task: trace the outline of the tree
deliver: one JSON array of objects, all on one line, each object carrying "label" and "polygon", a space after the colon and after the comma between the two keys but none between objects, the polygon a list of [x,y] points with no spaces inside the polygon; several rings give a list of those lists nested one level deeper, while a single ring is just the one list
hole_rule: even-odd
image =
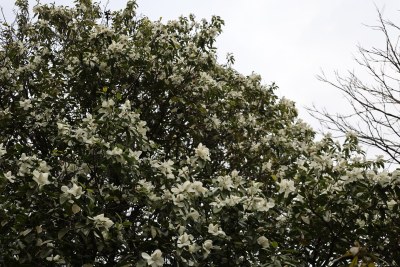
[{"label": "tree", "polygon": [[321,141],[314,141],[314,131],[299,119],[293,102],[275,95],[276,85],[265,86],[258,75],[243,76],[232,68],[233,57],[225,64],[218,64],[214,42],[224,22],[218,17],[198,22],[193,15],[164,23],[135,15],[136,3],[129,0],[124,10],[109,12],[88,1],[77,1],[74,7],[38,5],[33,8],[34,17],[30,19],[27,1],[19,0],[15,24],[2,23],[0,54],[0,247],[3,264],[7,266],[318,266],[343,266],[348,263],[375,266],[399,265],[398,237],[399,229],[398,201],[400,174],[382,172],[383,161],[365,161],[355,136],[349,135],[341,146],[328,135]]},{"label": "tree", "polygon": [[369,146],[376,147],[389,157],[389,162],[399,164],[400,143],[398,106],[400,102],[399,95],[399,78],[400,64],[398,40],[399,32],[399,27],[392,22],[383,19],[382,14],[378,11],[380,25],[372,28],[381,32],[386,42],[384,49],[377,48],[367,49],[359,46],[360,57],[356,61],[371,76],[371,82],[364,81],[357,76],[354,72],[349,72],[349,77],[344,77],[337,74],[336,81],[332,82],[324,75],[320,76],[319,79],[333,86],[343,92],[350,104],[352,112],[348,114],[332,114],[326,111],[321,111],[315,108],[310,111],[328,130],[343,133],[351,131],[355,133],[361,142]]}]

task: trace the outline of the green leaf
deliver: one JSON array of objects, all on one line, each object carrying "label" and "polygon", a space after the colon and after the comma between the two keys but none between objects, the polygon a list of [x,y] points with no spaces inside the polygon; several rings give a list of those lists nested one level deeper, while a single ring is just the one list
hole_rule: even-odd
[{"label": "green leaf", "polygon": [[58,239],[60,239],[61,240],[69,230],[68,228],[65,228],[63,229],[58,232]]},{"label": "green leaf", "polygon": [[61,196],[60,194],[60,204],[62,205],[63,204],[69,199],[68,196],[62,194]]},{"label": "green leaf", "polygon": [[271,244],[271,245],[273,248],[277,248],[278,247],[278,243],[276,241],[272,241]]},{"label": "green leaf", "polygon": [[26,229],[26,230],[20,233],[20,235],[26,236],[28,234],[33,230],[31,229]]},{"label": "green leaf", "polygon": [[358,256],[355,256],[349,266],[350,267],[357,267],[358,265]]},{"label": "green leaf", "polygon": [[122,96],[120,92],[117,92],[116,95],[117,100],[121,100],[122,98]]},{"label": "green leaf", "polygon": [[85,236],[89,236],[88,235],[90,231],[90,229],[86,228],[82,228],[81,231]]}]

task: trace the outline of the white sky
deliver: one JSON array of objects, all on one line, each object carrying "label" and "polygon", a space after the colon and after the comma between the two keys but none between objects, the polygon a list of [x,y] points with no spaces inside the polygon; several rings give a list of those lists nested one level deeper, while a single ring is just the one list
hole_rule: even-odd
[{"label": "white sky", "polygon": [[[242,0],[138,0],[139,7],[138,14],[147,15],[150,19],[157,20],[162,17],[164,21],[193,13],[198,19],[205,18],[209,19],[213,15],[219,15],[226,21],[222,34],[217,40],[220,61],[225,63],[225,55],[229,52],[233,53],[236,59],[235,68],[243,74],[249,74],[253,71],[260,74],[267,85],[274,81],[280,88],[277,95],[286,97],[296,102],[301,117],[316,129],[320,128],[319,123],[308,114],[303,107],[315,105],[334,113],[346,110],[347,104],[339,91],[317,80],[316,76],[323,70],[327,76],[334,78],[334,70],[344,74],[349,70],[358,69],[354,59],[357,54],[357,43],[367,48],[374,46],[384,48],[384,41],[381,33],[372,30],[364,25],[378,25],[377,8],[383,12],[384,18],[399,22],[400,1],[396,0]],[[12,15],[12,0],[0,0],[0,6],[2,6],[7,17]],[[108,6],[112,9],[119,9],[125,6],[126,0],[110,0]],[[42,3],[70,4],[72,0],[60,0],[50,1],[46,0]],[[32,5],[37,1],[29,0]]]}]

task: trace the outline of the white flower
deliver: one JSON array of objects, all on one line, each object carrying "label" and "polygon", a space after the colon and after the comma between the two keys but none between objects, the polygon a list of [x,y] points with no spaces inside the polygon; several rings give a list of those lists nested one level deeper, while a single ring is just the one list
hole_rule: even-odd
[{"label": "white flower", "polygon": [[230,195],[230,196],[225,199],[224,199],[223,203],[227,205],[228,206],[234,206],[241,202],[243,198],[236,195]]},{"label": "white flower", "polygon": [[52,256],[46,257],[46,260],[49,261],[53,261],[57,262],[60,261],[61,258],[60,255],[55,255],[57,256]]},{"label": "white flower", "polygon": [[191,186],[191,182],[190,181],[186,181],[182,184],[175,185],[177,186],[172,188],[171,187],[171,192],[172,192],[176,195],[184,192],[188,192],[192,191],[190,187]]},{"label": "white flower", "polygon": [[124,44],[117,42],[115,42],[114,39],[110,45],[109,45],[108,49],[110,52],[111,53],[118,53],[123,51]]},{"label": "white flower", "polygon": [[107,100],[103,100],[102,103],[102,107],[105,108],[112,108],[114,106],[115,102],[111,99]]},{"label": "white flower", "polygon": [[153,184],[150,182],[143,179],[142,179],[138,181],[138,184],[137,189],[139,190],[143,190],[147,192],[150,192],[155,188]]},{"label": "white flower", "polygon": [[346,133],[346,138],[357,138],[357,133],[356,133],[353,131],[349,131],[347,132]]},{"label": "white flower", "polygon": [[179,237],[177,242],[177,246],[180,248],[182,248],[182,247],[191,245],[191,244],[190,240],[194,238],[193,237],[192,235],[187,235],[189,234],[185,233]]},{"label": "white flower", "polygon": [[15,176],[12,175],[11,171],[6,172],[8,173],[4,173],[5,178],[10,182],[13,183],[15,182]]},{"label": "white flower", "polygon": [[394,200],[390,200],[392,201],[387,202],[387,207],[388,205],[389,210],[392,210],[395,204],[396,206],[397,202]]},{"label": "white flower", "polygon": [[284,197],[286,198],[290,193],[295,191],[294,182],[295,181],[284,179],[283,178],[279,184],[278,182],[278,184],[280,188],[279,193],[285,192],[285,193]]},{"label": "white flower", "polygon": [[188,246],[188,250],[190,253],[194,253],[198,251],[200,248],[197,244],[192,244]]},{"label": "white flower", "polygon": [[350,249],[350,253],[354,256],[358,254],[360,249],[360,247],[353,247],[351,248]]},{"label": "white flower", "polygon": [[219,176],[217,179],[217,181],[221,190],[225,189],[230,191],[233,187],[234,188],[233,182],[230,176],[226,175],[227,176]]},{"label": "white flower", "polygon": [[50,184],[50,181],[48,179],[49,173],[43,173],[36,170],[34,170],[33,173],[33,180],[37,183],[39,187],[41,187],[45,185]]},{"label": "white flower", "polygon": [[130,149],[127,151],[129,152],[128,156],[131,158],[137,160],[135,161],[139,161],[140,160],[140,156],[142,153],[142,151],[133,151]]},{"label": "white flower", "polygon": [[7,150],[6,152],[6,149],[5,149],[3,144],[0,144],[0,157],[1,157],[6,154]]},{"label": "white flower", "polygon": [[209,154],[210,156],[209,149],[207,147],[202,145],[202,143],[201,142],[195,150],[195,155],[204,160],[208,160],[209,161],[211,160]]},{"label": "white flower", "polygon": [[191,188],[197,196],[205,193],[208,191],[205,187],[204,189],[202,182],[198,181],[194,181],[191,185]]},{"label": "white flower", "polygon": [[365,225],[365,221],[360,219],[357,219],[356,222],[360,227],[364,227]]},{"label": "white flower", "polygon": [[113,150],[107,150],[106,154],[112,156],[117,156],[122,155],[123,151],[121,148],[115,147],[114,146]]},{"label": "white flower", "polygon": [[218,116],[214,115],[213,116],[211,119],[216,128],[218,128],[221,124],[221,120],[216,117]]},{"label": "white flower", "polygon": [[330,211],[326,211],[324,216],[323,214],[323,219],[324,221],[329,222],[331,219],[331,215],[332,215]]},{"label": "white flower", "polygon": [[386,171],[382,171],[384,172],[381,172],[375,175],[374,180],[378,182],[378,183],[384,187],[390,183],[391,179],[391,178]]},{"label": "white flower", "polygon": [[25,110],[29,110],[27,109],[32,108],[31,100],[29,99],[25,99],[27,100],[19,101],[20,108],[21,107]]},{"label": "white flower", "polygon": [[175,205],[179,207],[184,207],[184,203],[183,201],[185,200],[185,196],[182,194],[178,194],[176,195],[172,195],[172,199],[174,203],[174,205]]},{"label": "white flower", "polygon": [[269,241],[265,236],[261,236],[257,239],[257,243],[263,247],[264,248],[268,248],[270,246]]},{"label": "white flower", "polygon": [[226,235],[224,231],[223,232],[221,228],[220,228],[218,224],[209,224],[208,229],[208,233],[211,233],[213,235],[224,235],[222,236]]},{"label": "white flower", "polygon": [[65,135],[69,134],[69,133],[71,129],[70,130],[69,125],[62,122],[57,122],[57,128],[59,133],[63,135]]},{"label": "white flower", "polygon": [[122,106],[120,107],[123,112],[125,112],[131,110],[131,102],[128,100],[127,100],[123,103],[125,104],[120,105]]},{"label": "white flower", "polygon": [[79,186],[74,183],[73,182],[73,186],[70,188],[69,188],[66,186],[62,186],[61,189],[65,194],[69,194],[73,195],[76,199],[79,199],[81,195],[85,194],[84,193],[81,186]]},{"label": "white flower", "polygon": [[208,254],[212,251],[210,250],[214,247],[213,246],[212,240],[205,240],[202,246],[205,251],[204,256],[208,256]]},{"label": "white flower", "polygon": [[150,255],[146,253],[142,253],[141,256],[147,261],[147,265],[149,265],[152,267],[154,267],[163,266],[164,262],[164,258],[162,256],[162,252],[158,249],[157,249]]},{"label": "white flower", "polygon": [[105,214],[101,214],[94,217],[87,217],[90,219],[94,221],[96,228],[104,227],[107,231],[110,227],[112,227],[114,223],[108,218],[103,215]]},{"label": "white flower", "polygon": [[272,165],[271,161],[267,161],[269,162],[264,162],[262,165],[262,171],[267,170],[267,171],[271,171]]},{"label": "white flower", "polygon": [[255,200],[255,206],[254,208],[259,211],[267,211],[275,206],[275,203],[273,199],[269,199],[268,202],[263,198],[254,197],[253,199]]},{"label": "white flower", "polygon": [[102,102],[102,106],[99,110],[98,112],[100,113],[109,114],[112,109],[114,106],[115,102],[111,99],[107,100],[103,100]]},{"label": "white flower", "polygon": [[187,214],[186,218],[192,217],[191,218],[195,221],[197,221],[200,217],[200,215],[198,211],[193,208],[190,208],[190,213]]},{"label": "white flower", "polygon": [[174,166],[174,162],[172,160],[168,160],[161,163],[157,161],[153,161],[152,164],[152,166],[160,170],[162,174],[163,174],[169,178],[174,178],[174,176],[172,172],[174,169],[173,164]]}]

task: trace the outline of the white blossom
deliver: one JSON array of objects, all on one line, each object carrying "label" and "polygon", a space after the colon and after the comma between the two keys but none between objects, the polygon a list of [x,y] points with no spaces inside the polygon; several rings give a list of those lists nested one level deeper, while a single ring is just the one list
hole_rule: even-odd
[{"label": "white blossom", "polygon": [[195,152],[196,156],[204,160],[208,161],[212,160],[210,158],[210,153],[208,148],[200,143],[196,149],[195,148]]},{"label": "white blossom", "polygon": [[36,170],[34,170],[33,173],[33,180],[37,183],[40,188],[45,185],[50,184],[50,181],[48,179],[49,173],[43,173]]},{"label": "white blossom", "polygon": [[153,166],[159,169],[166,177],[171,179],[174,178],[174,174],[172,172],[174,169],[173,164],[174,166],[174,162],[172,160],[168,160],[161,163],[157,162],[153,164]]},{"label": "white blossom", "polygon": [[391,209],[392,211],[393,207],[398,203],[396,201],[392,199],[392,200],[387,202],[387,205],[390,211]]},{"label": "white blossom", "polygon": [[5,178],[11,183],[14,183],[15,181],[15,179],[14,181],[15,177],[16,176],[12,175],[11,171],[6,172],[8,173],[4,173]]},{"label": "white blossom", "polygon": [[187,214],[186,218],[190,218],[189,217],[193,219],[195,221],[197,221],[200,217],[200,215],[198,211],[193,208],[191,208],[189,213]]},{"label": "white blossom", "polygon": [[191,188],[195,194],[196,195],[198,196],[201,195],[205,194],[208,190],[207,188],[203,187],[203,183],[199,181],[195,181],[191,184]]},{"label": "white blossom", "polygon": [[268,248],[270,246],[269,241],[265,236],[261,236],[257,239],[257,243],[264,248]]},{"label": "white blossom", "polygon": [[118,156],[122,155],[123,151],[122,149],[118,147],[114,147],[113,150],[107,150],[106,154],[112,156]]},{"label": "white blossom", "polygon": [[221,228],[220,228],[218,224],[214,224],[210,223],[208,227],[208,233],[212,234],[213,235],[220,235],[224,236],[226,235],[224,231],[223,232]]},{"label": "white blossom", "polygon": [[0,144],[0,157],[4,156],[7,152],[5,148],[4,149],[4,144]]},{"label": "white blossom", "polygon": [[210,253],[212,248],[213,248],[213,244],[212,240],[205,240],[202,245],[203,250],[204,248],[205,254],[204,252],[205,256],[209,256],[207,255]]},{"label": "white blossom", "polygon": [[221,176],[217,177],[216,181],[218,184],[221,190],[225,189],[230,191],[233,187],[234,188],[233,182],[230,176],[228,175],[224,175],[226,176]]},{"label": "white blossom", "polygon": [[295,191],[294,182],[293,180],[282,179],[280,183],[278,183],[280,190],[279,188],[279,193],[285,192],[284,196],[286,199],[290,193]]},{"label": "white blossom", "polygon": [[63,261],[61,260],[61,256],[59,255],[54,255],[56,256],[52,256],[46,257],[46,260],[52,262],[62,263]]},{"label": "white blossom", "polygon": [[354,256],[355,256],[359,253],[360,249],[360,247],[354,247],[350,248],[350,253]]},{"label": "white blossom", "polygon": [[87,217],[92,220],[93,220],[96,227],[97,228],[105,228],[107,230],[112,227],[114,223],[108,218],[103,215],[105,214],[100,214],[94,217]]},{"label": "white blossom", "polygon": [[185,233],[179,237],[177,242],[177,246],[180,248],[182,248],[182,247],[191,245],[191,241],[193,238],[193,236],[191,235],[187,235],[189,234]]},{"label": "white blossom", "polygon": [[124,45],[122,43],[116,42],[113,40],[111,44],[109,45],[108,50],[112,53],[118,53],[123,51],[123,49]]},{"label": "white blossom", "polygon": [[27,109],[32,108],[31,100],[29,99],[24,99],[26,100],[19,101],[19,103],[20,107],[21,107],[25,110],[29,110]]},{"label": "white blossom", "polygon": [[164,262],[164,258],[162,256],[162,252],[158,249],[157,249],[150,255],[146,253],[143,253],[141,254],[142,258],[146,260],[148,265],[152,267],[154,267],[163,266]]},{"label": "white blossom", "polygon": [[79,199],[81,195],[85,194],[84,193],[81,186],[79,186],[74,183],[73,182],[73,186],[70,188],[66,187],[68,186],[62,186],[61,188],[61,192],[62,190],[65,194],[69,194],[72,195],[77,199]]}]

